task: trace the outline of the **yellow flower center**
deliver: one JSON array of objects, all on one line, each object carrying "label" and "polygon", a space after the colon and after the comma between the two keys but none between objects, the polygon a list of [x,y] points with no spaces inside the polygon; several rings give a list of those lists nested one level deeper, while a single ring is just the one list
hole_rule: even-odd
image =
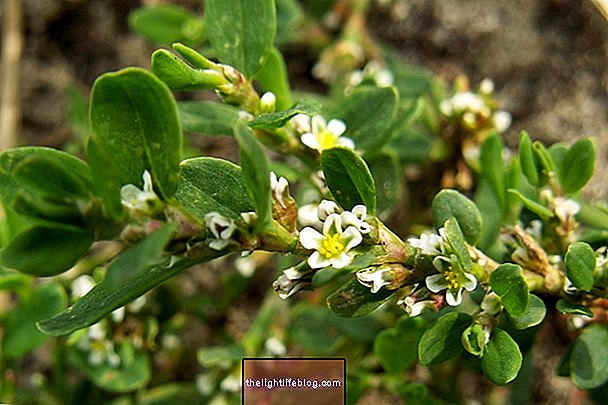
[{"label": "yellow flower center", "polygon": [[330,148],[336,145],[336,139],[337,137],[331,132],[326,129],[319,131],[316,135],[318,141],[321,148],[321,149],[325,149]]},{"label": "yellow flower center", "polygon": [[454,271],[450,270],[443,272],[443,275],[447,283],[448,289],[458,289],[459,287],[458,275]]},{"label": "yellow flower center", "polygon": [[340,238],[340,234],[338,233],[332,235],[327,235],[320,245],[319,253],[328,259],[338,256],[343,252],[345,247]]}]

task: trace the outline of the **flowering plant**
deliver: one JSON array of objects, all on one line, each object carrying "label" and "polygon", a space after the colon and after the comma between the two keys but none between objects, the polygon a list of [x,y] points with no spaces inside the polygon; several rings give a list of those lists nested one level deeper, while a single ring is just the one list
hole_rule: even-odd
[{"label": "flowering plant", "polygon": [[[32,277],[50,277],[29,296],[22,292],[18,311],[32,312],[42,300],[47,306],[29,319],[26,333],[7,316],[3,348],[6,356],[18,357],[44,343],[46,336],[71,336],[68,340],[85,372],[101,389],[122,393],[140,389],[150,383],[151,367],[145,353],[153,347],[143,338],[113,342],[109,334],[120,332],[125,312],[137,314],[133,304],[148,292],[190,269],[236,253],[240,262],[254,258],[259,251],[279,253],[287,258],[267,290],[286,300],[323,300],[339,318],[306,306],[300,319],[313,319],[357,337],[386,372],[383,389],[397,391],[391,377],[403,378],[416,361],[440,375],[439,363],[477,362],[484,376],[497,386],[511,383],[520,374],[534,337],[550,313],[563,319],[577,333],[558,371],[582,390],[602,390],[608,381],[608,330],[605,313],[608,280],[606,252],[607,209],[583,201],[581,191],[593,174],[596,149],[591,139],[546,147],[522,132],[517,151],[509,151],[500,136],[510,125],[510,116],[496,107],[491,81],[484,81],[475,92],[463,79],[451,89],[429,73],[403,64],[389,54],[371,54],[357,38],[343,38],[325,49],[315,70],[333,89],[328,96],[292,93],[279,47],[280,10],[297,10],[296,1],[206,0],[203,36],[197,15],[179,14],[189,37],[153,53],[150,71],[133,67],[102,75],[93,86],[90,99],[90,131],[84,160],[53,148],[21,147],[0,154],[0,201],[3,209],[0,287],[31,284]],[[270,319],[286,309],[268,297],[249,334],[227,348],[201,349],[201,364],[212,370],[203,377],[221,388],[199,390],[206,399],[228,396],[233,386],[238,358],[286,351],[272,332]],[[239,147],[239,163],[207,156],[184,157],[184,133],[231,136]],[[430,195],[401,195],[410,167],[422,168]],[[177,9],[157,8],[135,14],[133,24],[146,34],[145,18],[164,18]],[[196,92],[214,90],[217,101],[176,101],[173,91]],[[311,333],[295,322],[286,328],[294,341]],[[367,1],[351,2],[352,21],[365,12]],[[69,301],[63,280],[78,275]],[[409,380],[411,390],[398,393],[408,400],[420,386]],[[442,394],[425,389],[417,394],[428,400]],[[399,224],[394,214],[407,210],[409,222]],[[348,384],[368,389],[371,383],[353,378]],[[362,325],[342,320],[364,316],[366,333]],[[228,364],[214,370],[218,358]],[[347,349],[337,346],[332,355]],[[17,345],[22,332],[28,337]]]}]

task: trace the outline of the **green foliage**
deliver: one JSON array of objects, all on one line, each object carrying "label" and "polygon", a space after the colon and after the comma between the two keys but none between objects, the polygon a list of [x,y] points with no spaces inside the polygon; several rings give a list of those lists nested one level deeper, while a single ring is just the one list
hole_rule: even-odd
[{"label": "green foliage", "polygon": [[598,324],[590,326],[584,330],[580,337],[576,341],[572,349],[570,356],[570,371],[574,384],[580,389],[589,389],[596,388],[604,384],[608,379],[608,352],[599,349],[608,346],[608,332],[606,325]]},{"label": "green foliage", "polygon": [[521,367],[523,358],[518,345],[507,332],[497,328],[493,331],[481,361],[482,370],[487,377],[494,383],[498,385],[504,385],[515,379]]},{"label": "green foliage", "polygon": [[419,319],[411,318],[407,316],[403,316],[397,322],[396,327],[385,329],[377,335],[374,344],[374,353],[378,358],[382,366],[388,373],[395,374],[402,373],[414,365],[417,359],[417,346],[423,331],[424,322]]},{"label": "green foliage", "polygon": [[177,42],[183,42],[190,45],[195,45],[201,43],[206,37],[205,25],[201,17],[180,6],[172,4],[159,4],[138,9],[131,13],[129,17],[129,24],[132,29],[147,40],[151,42],[168,45]]},{"label": "green foliage", "polygon": [[590,291],[594,283],[593,273],[596,266],[596,260],[594,251],[586,242],[575,242],[569,246],[565,256],[565,265],[568,278],[573,284],[577,288],[583,291]]},{"label": "green foliage", "polygon": [[589,180],[593,173],[595,161],[595,148],[593,142],[589,139],[580,139],[570,147],[561,161],[557,171],[558,176],[564,193],[571,194],[581,189]]},{"label": "green foliage", "polygon": [[432,204],[432,211],[434,224],[436,228],[441,227],[447,219],[451,217],[455,218],[462,231],[466,241],[471,244],[475,244],[479,239],[481,233],[482,225],[481,215],[475,203],[457,191],[457,190],[445,189],[435,195]]},{"label": "green foliage", "polygon": [[461,335],[469,326],[471,322],[471,317],[463,313],[456,312],[452,312],[442,316],[430,325],[423,334],[418,345],[418,355],[420,363],[427,366],[438,364],[453,358],[463,351],[463,347],[461,343]]},{"label": "green foliage", "polygon": [[376,309],[390,298],[394,292],[383,289],[375,294],[371,293],[369,289],[365,287],[355,280],[351,280],[343,285],[336,291],[327,297],[327,304],[330,309],[339,316],[348,317],[357,317],[365,315]]},{"label": "green foliage", "polygon": [[521,315],[527,310],[529,304],[530,298],[528,287],[522,275],[522,270],[520,266],[506,263],[500,266],[490,274],[490,285],[497,295],[501,297],[502,303],[509,314],[516,316]]}]

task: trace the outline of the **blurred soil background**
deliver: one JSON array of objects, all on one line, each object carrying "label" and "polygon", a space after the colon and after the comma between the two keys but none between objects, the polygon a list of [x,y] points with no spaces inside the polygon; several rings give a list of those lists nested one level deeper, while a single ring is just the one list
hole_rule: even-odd
[{"label": "blurred soil background", "polygon": [[[592,200],[606,199],[608,195],[605,179],[608,157],[608,68],[608,22],[592,0],[403,0],[397,9],[384,7],[381,0],[369,13],[368,26],[376,38],[395,47],[407,63],[426,67],[450,83],[459,73],[468,76],[473,87],[486,77],[494,80],[500,108],[513,114],[513,125],[506,133],[506,143],[515,146],[521,130],[526,129],[532,137],[550,143],[560,141],[570,142],[581,136],[593,136],[598,144],[598,162],[594,179],[585,191]],[[64,148],[87,130],[74,125],[71,97],[79,93],[86,99],[94,80],[103,73],[129,66],[148,67],[151,52],[156,48],[130,31],[128,24],[129,11],[159,1],[119,0],[1,0],[0,7],[3,34],[0,85],[3,91],[2,109],[16,112],[16,144],[43,145]],[[538,403],[563,403],[582,404],[567,379],[552,378],[562,351],[554,337],[541,334],[546,343],[539,350],[540,366],[545,382],[537,394]],[[285,55],[297,88],[322,88],[308,72],[315,62],[309,52],[291,48]],[[22,4],[21,38],[9,36],[10,2]],[[182,0],[173,2],[201,12],[199,0]],[[9,124],[10,114],[1,114],[0,129],[4,132],[12,130]],[[210,139],[206,145],[212,155],[222,144]],[[18,57],[12,68],[6,62],[16,50]],[[370,397],[366,403],[386,403],[380,398]]]}]

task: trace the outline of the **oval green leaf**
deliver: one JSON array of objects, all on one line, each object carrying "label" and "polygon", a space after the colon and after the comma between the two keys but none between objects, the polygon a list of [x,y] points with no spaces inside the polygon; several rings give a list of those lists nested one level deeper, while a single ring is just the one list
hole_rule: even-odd
[{"label": "oval green leaf", "polygon": [[593,272],[594,272],[596,265],[596,258],[593,249],[586,242],[575,242],[569,245],[569,246],[564,259],[565,261],[566,273],[568,278],[574,285],[578,289],[588,292],[593,288],[594,282]]},{"label": "oval green leaf", "polygon": [[570,368],[571,378],[574,384],[580,389],[586,390],[595,388],[604,384],[608,379],[608,352],[605,347],[608,347],[608,330],[606,324],[593,324],[585,329],[576,341],[572,349],[570,357]]},{"label": "oval green leaf", "polygon": [[503,385],[507,384],[516,378],[522,365],[523,358],[519,347],[509,334],[503,330],[498,328],[493,330],[481,361],[482,370],[486,377],[495,384],[499,385]]},{"label": "oval green leaf", "polygon": [[481,175],[488,180],[497,199],[500,203],[501,209],[505,210],[507,206],[506,189],[506,170],[503,162],[502,153],[504,148],[504,144],[501,137],[497,134],[493,132],[485,141],[482,145],[480,155],[481,171]]},{"label": "oval green leaf", "polygon": [[518,315],[514,315],[507,311],[507,317],[509,321],[516,329],[523,330],[540,324],[544,320],[546,313],[546,307],[542,299],[535,295],[531,294],[527,309],[522,313]]},{"label": "oval green leaf", "polygon": [[321,155],[321,164],[327,184],[333,196],[336,200],[344,209],[348,210],[352,209],[355,205],[361,204],[365,205],[371,214],[375,214],[376,208],[376,196],[374,180],[368,167],[364,160],[361,158],[351,149],[343,147],[337,147],[324,150]]},{"label": "oval green leaf", "polygon": [[382,366],[388,373],[393,374],[401,373],[413,366],[417,358],[417,346],[424,329],[422,326],[423,322],[417,319],[406,316],[400,319],[396,327],[383,330],[376,337],[374,341],[374,353]]},{"label": "oval green leaf", "polygon": [[208,135],[222,135],[233,136],[234,132],[234,128],[239,117],[239,110],[232,106],[215,102],[208,101],[206,102],[178,102],[178,106],[179,118],[184,131],[193,132]]},{"label": "oval green leaf", "polygon": [[209,39],[221,62],[232,66],[241,72],[249,79],[255,75],[264,63],[265,59],[273,44],[276,30],[276,10],[274,0],[258,0],[254,1],[246,0],[206,0],[205,5],[205,19],[207,23]]},{"label": "oval green leaf", "polygon": [[573,193],[581,189],[589,180],[593,174],[596,154],[595,146],[592,140],[587,138],[583,138],[574,143],[568,150],[558,167],[557,173],[564,193],[569,194]]},{"label": "oval green leaf", "polygon": [[529,288],[523,277],[521,267],[514,264],[506,263],[501,265],[490,274],[490,285],[496,294],[501,297],[502,304],[509,313],[516,316],[524,313],[528,307],[530,299]]},{"label": "oval green leaf", "polygon": [[155,190],[165,201],[174,194],[179,178],[179,165],[181,157],[182,136],[175,102],[167,86],[151,73],[139,68],[128,68],[118,72],[103,74],[95,83],[92,90],[90,112],[92,134],[87,147],[87,153],[94,181],[110,212],[117,217],[122,211],[120,200],[120,190],[123,185],[133,184],[141,188],[143,184],[142,175],[145,170],[149,170],[152,176]]},{"label": "oval green leaf", "polygon": [[540,177],[534,151],[532,146],[532,142],[528,134],[524,131],[520,134],[519,147],[519,158],[521,170],[524,175],[530,184],[534,186],[538,186]]},{"label": "oval green leaf", "polygon": [[474,245],[478,241],[481,234],[482,226],[482,221],[481,214],[475,203],[459,192],[451,189],[443,189],[434,198],[432,204],[432,214],[435,227],[438,228],[442,226],[448,218],[454,217],[458,223],[466,241],[470,244]]},{"label": "oval green leaf", "polygon": [[418,355],[421,364],[427,366],[441,363],[455,357],[463,351],[463,347],[461,341],[461,335],[470,324],[472,318],[466,314],[457,312],[453,312],[442,316],[433,323],[424,333],[421,338],[418,348]]}]

